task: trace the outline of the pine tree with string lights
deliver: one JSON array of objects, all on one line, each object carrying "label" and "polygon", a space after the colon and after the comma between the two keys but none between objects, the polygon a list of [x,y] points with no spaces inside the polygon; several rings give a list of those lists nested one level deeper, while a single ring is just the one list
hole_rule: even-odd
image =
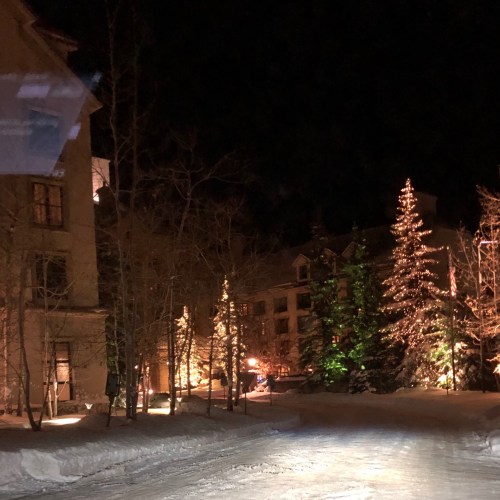
[{"label": "pine tree with string lights", "polygon": [[242,333],[242,324],[238,309],[235,302],[231,296],[231,292],[230,285],[226,277],[223,283],[221,295],[217,303],[217,313],[213,319],[214,325],[214,349],[213,354],[215,363],[224,370],[227,379],[228,389],[227,407],[228,411],[232,411],[233,402],[232,389],[236,386],[238,374],[241,369],[241,361],[246,349]]},{"label": "pine tree with string lights", "polygon": [[197,386],[201,379],[201,374],[200,365],[202,361],[198,349],[196,339],[194,335],[192,313],[188,307],[184,306],[182,316],[176,320],[176,341],[175,351],[177,354],[176,364],[177,376],[177,382],[180,388],[188,388],[188,392],[190,386]]},{"label": "pine tree with string lights", "polygon": [[398,377],[403,386],[412,386],[418,384],[435,384],[439,375],[436,365],[435,352],[442,345],[444,336],[443,328],[444,292],[437,287],[435,283],[437,276],[430,269],[437,261],[430,256],[440,250],[427,246],[423,241],[433,233],[430,229],[424,229],[422,219],[416,210],[416,199],[410,179],[408,178],[399,198],[396,221],[391,230],[396,243],[392,253],[393,268],[390,275],[384,282],[385,290],[383,296],[385,304],[383,310],[389,321],[384,331],[391,344],[402,348],[403,356]]}]

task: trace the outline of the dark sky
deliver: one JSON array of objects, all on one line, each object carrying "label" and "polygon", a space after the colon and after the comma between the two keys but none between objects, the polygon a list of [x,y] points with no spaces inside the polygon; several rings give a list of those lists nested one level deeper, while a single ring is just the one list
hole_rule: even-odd
[{"label": "dark sky", "polygon": [[[440,219],[453,227],[463,221],[473,230],[478,214],[475,190],[477,183],[497,189],[500,154],[500,11],[499,1],[421,0],[228,1],[144,0],[139,2],[140,34],[146,41],[141,55],[145,102],[154,103],[154,116],[149,124],[151,140],[161,142],[170,130],[197,129],[201,147],[210,156],[236,149],[248,159],[258,177],[247,193],[260,225],[270,230],[283,229],[293,243],[306,237],[311,223],[319,215],[332,232],[347,232],[355,221],[361,228],[385,222],[385,206],[395,204],[406,177],[411,177],[416,190],[437,194]],[[80,71],[105,70],[105,18],[102,0],[33,0],[29,1],[48,23],[65,31],[80,42],[80,50],[73,62]]]}]

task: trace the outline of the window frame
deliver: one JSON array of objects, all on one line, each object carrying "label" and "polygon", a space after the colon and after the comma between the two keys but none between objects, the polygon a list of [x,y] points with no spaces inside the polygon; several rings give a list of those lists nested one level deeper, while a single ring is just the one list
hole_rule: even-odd
[{"label": "window frame", "polygon": [[[64,229],[65,225],[64,208],[64,192],[62,184],[54,182],[46,182],[38,180],[31,180],[31,193],[33,209],[33,214],[32,221],[35,226],[53,229]],[[54,197],[51,195],[57,190],[56,203],[54,203]]]},{"label": "window frame", "polygon": [[30,125],[29,132],[26,144],[27,150],[32,157],[41,157],[53,159],[55,163],[58,159],[64,142],[62,138],[63,119],[60,113],[54,111],[33,106],[27,107],[27,119]]},{"label": "window frame", "polygon": [[[287,317],[283,318],[279,318],[275,319],[274,325],[275,327],[275,335],[281,335],[288,334],[289,332],[289,319],[290,318]],[[286,328],[282,328],[283,325],[286,325]]]},{"label": "window frame", "polygon": [[[311,296],[310,292],[298,292],[296,295],[296,305],[298,310],[307,310],[311,308],[312,306]],[[307,300],[303,298],[307,296]]]},{"label": "window frame", "polygon": [[[297,268],[297,281],[300,282],[308,282],[310,279],[310,267],[309,263],[303,263],[305,264],[298,265]],[[305,277],[304,274],[304,269],[305,271]]]},{"label": "window frame", "polygon": [[285,296],[275,297],[273,300],[273,309],[275,314],[284,313],[284,312],[288,312],[288,299],[286,295]]},{"label": "window frame", "polygon": [[[297,316],[297,333],[302,334],[308,334],[311,330],[311,324],[313,320],[312,316],[310,315],[299,315],[301,316]],[[301,327],[305,325],[305,329]]]},{"label": "window frame", "polygon": [[261,300],[253,303],[252,312],[253,312],[253,316],[262,316],[266,314],[266,302],[265,300]]},{"label": "window frame", "polygon": [[[66,340],[56,340],[51,343],[52,351],[51,356],[47,361],[47,369],[50,374],[50,385],[52,385],[56,379],[59,390],[58,392],[66,386],[68,387],[69,400],[74,399],[73,388],[73,378],[72,357],[71,342]],[[67,370],[67,379],[60,378],[59,375],[62,372],[60,370]],[[51,373],[51,365],[53,362],[53,370]],[[64,351],[64,356],[59,355]],[[48,384],[45,380],[44,385]],[[64,346],[64,350],[60,348]]]},{"label": "window frame", "polygon": [[238,305],[238,312],[240,317],[247,317],[249,314],[249,306],[247,302],[243,302],[239,304]]}]

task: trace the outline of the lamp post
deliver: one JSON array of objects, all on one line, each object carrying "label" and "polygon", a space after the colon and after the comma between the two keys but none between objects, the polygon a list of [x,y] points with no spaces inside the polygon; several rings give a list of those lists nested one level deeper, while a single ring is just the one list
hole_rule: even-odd
[{"label": "lamp post", "polygon": [[485,368],[484,361],[484,352],[483,329],[483,320],[482,303],[481,299],[482,293],[481,287],[482,283],[481,264],[481,247],[486,245],[497,244],[499,240],[481,240],[477,242],[478,262],[478,303],[479,325],[480,358],[480,366],[481,388],[482,392],[485,393],[484,378],[484,372]]}]

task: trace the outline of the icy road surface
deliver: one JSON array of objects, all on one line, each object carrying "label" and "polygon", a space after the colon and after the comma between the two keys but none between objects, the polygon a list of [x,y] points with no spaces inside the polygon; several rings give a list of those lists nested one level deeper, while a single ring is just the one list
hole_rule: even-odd
[{"label": "icy road surface", "polygon": [[310,408],[306,402],[289,401],[285,398],[278,403],[302,411],[303,425],[290,431],[272,433],[251,438],[240,438],[207,446],[187,459],[163,461],[159,455],[111,469],[67,487],[29,498],[73,499],[188,499],[192,498],[243,499],[393,499],[500,499],[500,460],[490,453],[483,436],[474,432],[472,423],[463,417],[430,405],[411,410],[411,405],[378,405],[365,400],[349,402],[338,401],[318,408]]}]

